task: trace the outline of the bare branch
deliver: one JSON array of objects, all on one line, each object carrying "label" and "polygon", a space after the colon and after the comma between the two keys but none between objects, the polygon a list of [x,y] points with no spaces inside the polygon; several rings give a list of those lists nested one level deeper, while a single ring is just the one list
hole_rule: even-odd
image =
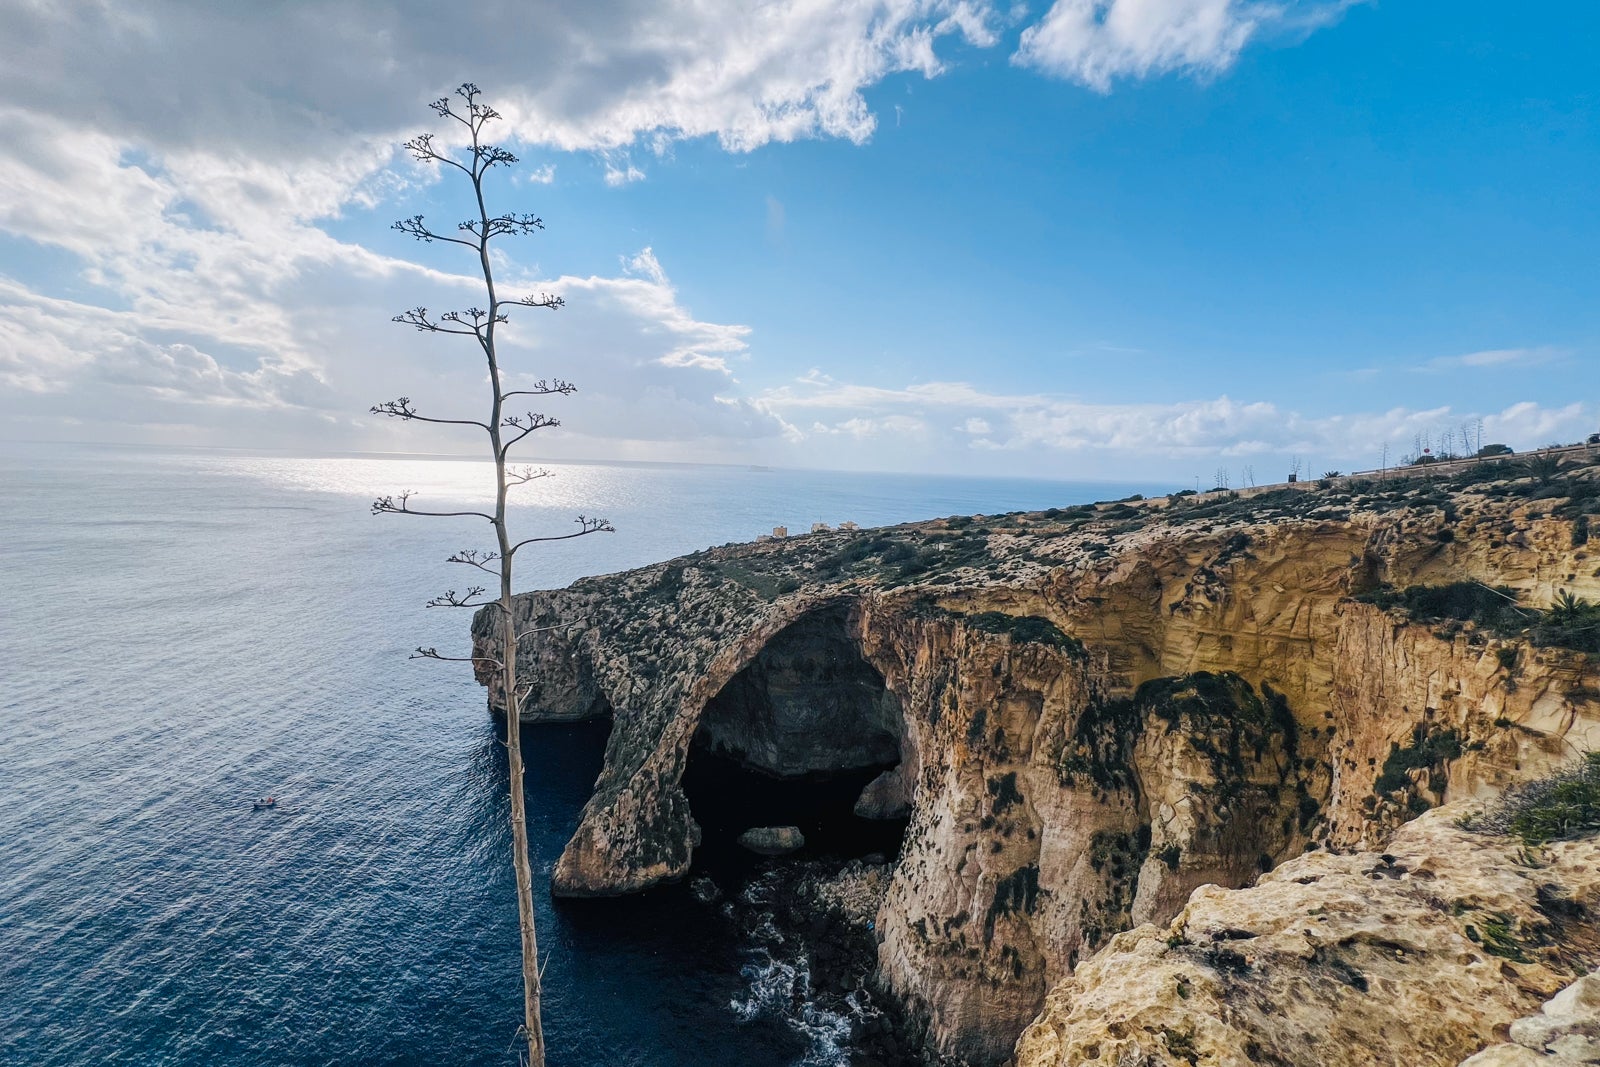
[{"label": "bare branch", "polygon": [[475,243],[444,235],[433,231],[424,224],[424,216],[420,214],[400,220],[392,224],[391,228],[411,236],[428,244],[437,240],[457,244],[477,251],[479,246]]},{"label": "bare branch", "polygon": [[[486,144],[474,145],[473,152],[475,160],[474,169],[475,174],[480,177],[495,165],[509,165],[517,163],[519,158],[509,151],[498,146]],[[498,117],[498,113],[494,113],[493,117]]]},{"label": "bare branch", "polygon": [[479,336],[477,330],[469,324],[467,329],[456,329],[440,325],[444,321],[460,322],[459,317],[452,318],[456,313],[447,313],[436,320],[429,316],[427,308],[419,306],[392,317],[390,321],[411,326],[422,332],[455,334],[465,336]]},{"label": "bare branch", "polygon": [[415,136],[410,140],[403,143],[402,147],[411,153],[417,162],[428,162],[438,159],[439,155],[432,147],[433,133],[423,133]]},{"label": "bare branch", "polygon": [[539,379],[527,389],[511,391],[501,394],[502,401],[515,396],[571,395],[576,392],[576,386],[569,382],[559,379]]},{"label": "bare branch", "polygon": [[499,568],[489,566],[500,559],[499,553],[492,551],[482,551],[475,549],[464,549],[452,554],[445,562],[469,565],[499,578],[500,573]]},{"label": "bare branch", "polygon": [[542,220],[537,216],[530,214],[506,214],[484,220],[480,219],[468,219],[458,224],[457,230],[470,233],[482,242],[498,236],[509,235],[518,236],[531,234],[544,228]]},{"label": "bare branch", "polygon": [[474,511],[439,512],[415,510],[409,507],[409,499],[415,495],[414,491],[407,490],[399,494],[398,498],[387,495],[376,499],[371,506],[371,514],[401,514],[431,517],[479,517],[491,522],[495,521],[494,516],[482,512]]},{"label": "bare branch", "polygon": [[554,624],[545,626],[530,628],[520,632],[515,635],[515,639],[519,642],[524,638],[533,634],[552,630],[559,629],[559,625]]},{"label": "bare branch", "polygon": [[563,297],[546,293],[538,293],[519,298],[502,300],[501,303],[537,308],[556,310],[564,306],[565,302]]},{"label": "bare branch", "polygon": [[466,425],[478,427],[487,431],[489,428],[487,424],[476,420],[445,419],[422,416],[412,408],[410,398],[402,397],[373,406],[370,410],[371,414],[382,415],[407,421],[420,421],[437,424]]},{"label": "bare branch", "polygon": [[556,418],[537,413],[529,412],[521,416],[505,416],[500,426],[520,431],[503,442],[501,449],[501,456],[507,455],[512,446],[532,433],[545,428],[558,427],[561,422]]},{"label": "bare branch", "polygon": [[436,648],[418,646],[407,659],[427,659],[448,662],[456,662],[487,663],[499,667],[504,667],[501,660],[491,657],[456,657],[446,656],[438,652]]},{"label": "bare branch", "polygon": [[411,153],[415,161],[422,163],[440,163],[445,164],[470,175],[471,171],[453,158],[432,148],[433,134],[418,134],[401,146]]},{"label": "bare branch", "polygon": [[508,321],[508,317],[503,313],[498,313],[492,316],[487,312],[475,307],[460,311],[449,311],[440,316],[440,321],[457,323],[466,326],[482,341],[484,329],[490,321],[501,323]]},{"label": "bare branch", "polygon": [[472,587],[464,593],[458,594],[456,590],[452,589],[427,601],[425,606],[430,608],[437,607],[482,607],[484,602],[478,599],[483,596],[486,591],[484,587]]},{"label": "bare branch", "polygon": [[1480,581],[1473,579],[1472,583],[1508,601],[1513,608],[1524,615],[1532,617],[1538,615],[1537,611],[1525,608],[1518,604],[1515,598],[1504,593]]},{"label": "bare branch", "polygon": [[553,476],[552,472],[543,468],[535,468],[526,466],[515,470],[507,470],[506,479],[508,487],[523,484],[532,481]]},{"label": "bare branch", "polygon": [[576,533],[524,539],[511,547],[507,555],[513,555],[521,548],[529,544],[570,540],[591,534],[615,532],[614,528],[608,520],[579,515],[575,521],[580,525],[580,530]]}]

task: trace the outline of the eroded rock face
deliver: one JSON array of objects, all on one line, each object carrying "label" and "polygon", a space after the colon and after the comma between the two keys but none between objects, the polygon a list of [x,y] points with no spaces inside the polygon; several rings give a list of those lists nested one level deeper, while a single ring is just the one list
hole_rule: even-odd
[{"label": "eroded rock face", "polygon": [[902,721],[898,702],[850,639],[847,612],[842,606],[806,615],[779,633],[707,703],[699,718],[699,739],[710,749],[774,777],[788,777],[897,764]]},{"label": "eroded rock face", "polygon": [[[1586,518],[1531,517],[1523,502],[1428,486],[1396,501],[1294,491],[1254,508],[1166,510],[1160,501],[734,546],[519,598],[520,628],[540,628],[518,652],[531,685],[527,719],[615,714],[603,772],[553,878],[558,894],[628,893],[688,872],[698,831],[680,783],[693,744],[705,744],[778,776],[894,764],[861,794],[862,815],[910,814],[905,843],[877,923],[880,979],[924,1026],[929,1048],[979,1064],[1003,1062],[1047,995],[1121,930],[1170,921],[1200,885],[1242,886],[1310,846],[1379,847],[1416,812],[1547,772],[1600,739],[1599,678],[1587,657],[1457,626],[1448,632],[1349,598],[1371,587],[1471,579],[1512,588],[1537,605],[1562,588],[1600,600],[1600,571],[1588,554]],[[492,652],[494,638],[480,617],[475,647]]]},{"label": "eroded rock face", "polygon": [[1397,1063],[1452,1067],[1519,1025],[1553,1037],[1562,1024],[1512,1022],[1539,1010],[1539,1003],[1600,962],[1595,909],[1600,908],[1600,841],[1561,843],[1530,851],[1518,840],[1473,834],[1457,824],[1474,806],[1466,802],[1429,812],[1395,833],[1386,853],[1312,854],[1287,862],[1245,889],[1200,888],[1168,926],[1146,925],[1120,935],[1050,992],[1043,1012],[1016,1045],[1016,1067],[1064,1067],[1093,1062],[1169,1067],[1271,1063],[1294,1067],[1375,1067]]}]

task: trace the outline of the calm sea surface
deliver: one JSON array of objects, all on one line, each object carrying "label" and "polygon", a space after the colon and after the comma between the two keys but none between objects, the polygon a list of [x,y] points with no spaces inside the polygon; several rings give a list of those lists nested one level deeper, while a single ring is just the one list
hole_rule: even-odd
[{"label": "calm sea surface", "polygon": [[[369,516],[373,494],[414,488],[420,507],[477,499],[487,469],[465,462],[170,452],[0,445],[0,1064],[509,1064],[520,1007],[518,947],[505,818],[505,772],[481,693],[462,666],[406,661],[415,644],[464,650],[467,612],[421,608],[430,594],[470,585],[472,573],[440,562],[454,548],[485,546],[486,523]],[[527,787],[542,949],[548,954],[546,1010],[552,1067],[837,1063],[837,1050],[755,998],[748,951],[714,910],[694,905],[681,886],[625,901],[553,902],[543,887],[598,771],[606,725],[526,730]],[[520,587],[550,586],[812,521],[882,524],[941,515],[1048,507],[1151,490],[1147,486],[666,467],[558,465],[555,478],[526,489],[517,529],[562,531],[578,511],[612,518],[619,531],[564,545],[521,566]],[[253,812],[251,797],[278,795],[277,811]]]}]

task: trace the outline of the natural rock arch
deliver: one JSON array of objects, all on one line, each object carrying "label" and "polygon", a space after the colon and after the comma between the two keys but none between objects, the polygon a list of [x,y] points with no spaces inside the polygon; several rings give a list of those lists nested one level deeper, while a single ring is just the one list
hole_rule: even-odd
[{"label": "natural rock arch", "polygon": [[[774,634],[702,707],[689,749],[682,780],[695,819],[713,840],[765,822],[802,824],[813,844],[830,851],[876,851],[897,848],[903,806],[877,779],[891,783],[903,756],[905,728],[901,704],[879,671],[863,657],[850,602],[837,602],[800,615]],[[865,786],[870,796],[867,804],[857,803]],[[870,825],[883,819],[891,825]]]}]

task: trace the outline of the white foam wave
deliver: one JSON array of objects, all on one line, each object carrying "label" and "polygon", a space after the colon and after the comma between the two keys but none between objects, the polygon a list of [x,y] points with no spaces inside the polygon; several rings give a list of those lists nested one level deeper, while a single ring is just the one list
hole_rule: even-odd
[{"label": "white foam wave", "polygon": [[730,1007],[740,1021],[749,1022],[762,1018],[778,1018],[807,1041],[807,1050],[794,1067],[845,1067],[849,1062],[850,1039],[855,1022],[876,1013],[876,1009],[864,1004],[855,992],[846,997],[847,1010],[837,1011],[823,1007],[813,1000],[809,967],[804,955],[793,961],[777,958],[763,948],[751,952],[752,959],[740,971],[747,983],[746,992],[730,1001]]}]

